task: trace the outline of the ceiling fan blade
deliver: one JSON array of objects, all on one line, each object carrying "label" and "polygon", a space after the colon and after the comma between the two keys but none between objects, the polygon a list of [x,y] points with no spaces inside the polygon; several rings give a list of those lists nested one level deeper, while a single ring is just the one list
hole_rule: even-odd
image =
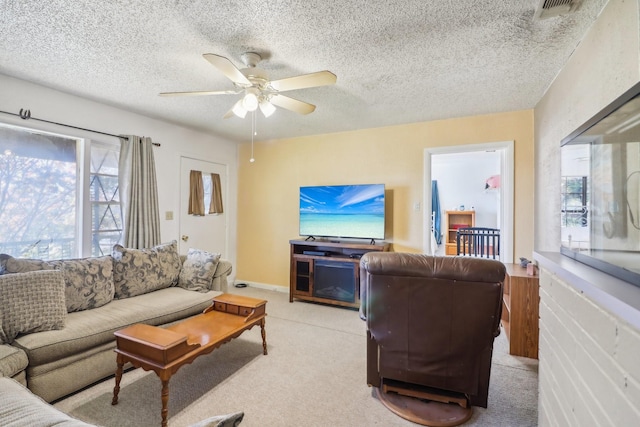
[{"label": "ceiling fan blade", "polygon": [[159,94],[159,96],[169,97],[174,96],[197,96],[210,95],[233,94],[237,94],[242,91],[225,90],[227,91],[202,91],[180,92],[164,92]]},{"label": "ceiling fan blade", "polygon": [[228,59],[224,57],[217,55],[208,53],[210,54],[203,54],[203,57],[213,65],[219,70],[228,78],[235,83],[244,86],[251,86],[252,84],[242,72]]},{"label": "ceiling fan blade", "polygon": [[316,106],[287,96],[275,94],[268,100],[273,104],[279,107],[301,114],[309,114],[315,110]]},{"label": "ceiling fan blade", "polygon": [[337,79],[336,75],[327,70],[318,72],[293,77],[272,81],[270,83],[271,87],[278,91],[287,91],[299,89],[335,84]]}]

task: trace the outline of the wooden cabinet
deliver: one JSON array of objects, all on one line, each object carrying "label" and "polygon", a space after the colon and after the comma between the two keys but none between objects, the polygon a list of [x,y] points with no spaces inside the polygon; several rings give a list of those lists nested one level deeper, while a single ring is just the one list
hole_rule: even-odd
[{"label": "wooden cabinet", "polygon": [[458,228],[471,227],[475,227],[475,211],[445,211],[445,218],[445,254],[448,255],[457,255],[457,250],[456,233]]},{"label": "wooden cabinet", "polygon": [[321,241],[290,240],[290,303],[295,299],[312,301],[347,307],[360,308],[359,264],[361,256],[368,252],[389,250],[389,244],[368,244]]},{"label": "wooden cabinet", "polygon": [[526,269],[518,264],[505,264],[507,271],[504,284],[503,299],[503,306],[501,320],[503,328],[509,342],[509,354],[538,359],[539,319],[539,280],[538,275],[528,275]]}]

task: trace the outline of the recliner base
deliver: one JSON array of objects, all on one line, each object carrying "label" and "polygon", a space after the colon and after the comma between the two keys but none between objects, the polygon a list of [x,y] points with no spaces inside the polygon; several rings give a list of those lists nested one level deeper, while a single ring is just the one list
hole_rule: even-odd
[{"label": "recliner base", "polygon": [[420,393],[413,390],[403,390],[383,383],[382,389],[373,386],[374,394],[382,403],[388,409],[400,417],[421,425],[433,427],[448,427],[457,426],[469,420],[473,414],[473,410],[464,395],[457,396],[432,394],[428,393],[420,397]]}]

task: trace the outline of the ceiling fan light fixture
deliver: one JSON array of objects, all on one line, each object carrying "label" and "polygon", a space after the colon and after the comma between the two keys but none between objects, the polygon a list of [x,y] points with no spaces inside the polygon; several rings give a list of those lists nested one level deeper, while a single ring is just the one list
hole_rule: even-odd
[{"label": "ceiling fan light fixture", "polygon": [[250,111],[255,111],[258,107],[259,103],[258,99],[259,91],[254,88],[248,88],[245,95],[242,100],[242,105],[245,110]]},{"label": "ceiling fan light fixture", "polygon": [[246,116],[247,112],[243,105],[244,98],[236,102],[232,109],[232,111],[236,116],[240,118],[244,118]]},{"label": "ceiling fan light fixture", "polygon": [[[223,118],[227,119],[234,115],[241,118],[245,118],[248,112],[255,112],[259,107],[265,117],[270,117],[278,107],[287,110],[300,114],[309,114],[315,110],[315,105],[280,94],[283,92],[335,84],[337,79],[336,75],[327,70],[275,80],[270,80],[267,71],[256,67],[262,59],[261,55],[255,52],[246,52],[241,57],[247,68],[240,69],[229,59],[219,55],[209,53],[202,55],[206,60],[233,83],[235,88],[230,90],[175,92],[164,92],[159,94],[163,96],[196,96],[209,95],[242,94],[241,98],[234,103],[233,107],[224,114]],[[583,0],[563,0],[566,1],[579,2]]]},{"label": "ceiling fan light fixture", "polygon": [[259,104],[260,109],[265,117],[267,118],[271,116],[276,110],[276,107],[267,100],[261,100]]}]

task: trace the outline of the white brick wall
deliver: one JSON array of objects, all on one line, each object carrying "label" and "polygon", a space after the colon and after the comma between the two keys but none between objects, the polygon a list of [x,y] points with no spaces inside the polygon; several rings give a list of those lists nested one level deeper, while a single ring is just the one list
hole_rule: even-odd
[{"label": "white brick wall", "polygon": [[540,271],[540,305],[539,426],[640,426],[640,331],[596,303],[577,288],[565,282],[544,267]]}]

